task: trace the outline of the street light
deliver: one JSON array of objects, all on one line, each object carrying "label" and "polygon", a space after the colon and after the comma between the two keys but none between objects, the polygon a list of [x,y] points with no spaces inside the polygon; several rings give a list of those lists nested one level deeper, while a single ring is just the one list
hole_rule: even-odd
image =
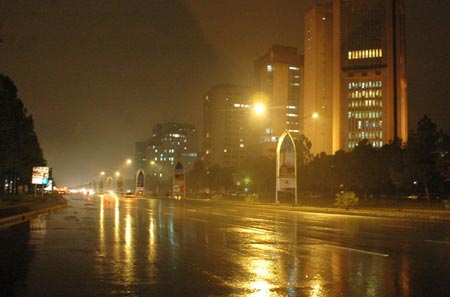
[{"label": "street light", "polygon": [[[297,204],[298,189],[297,180],[297,163],[296,165],[297,152],[296,145],[291,133],[296,133],[300,134],[300,128],[303,127],[302,121],[309,118],[317,119],[320,115],[316,112],[300,117],[297,112],[298,107],[293,105],[289,106],[279,105],[281,106],[270,106],[266,109],[277,109],[276,119],[283,119],[281,112],[286,109],[285,116],[292,119],[292,121],[286,121],[287,126],[283,122],[275,123],[276,130],[273,128],[266,129],[266,134],[271,133],[270,142],[275,142],[274,140],[278,139],[278,142],[276,152],[277,164],[276,179],[275,202],[278,203],[278,192],[282,187],[287,189],[294,188],[295,204]],[[289,154],[293,154],[294,158],[293,164],[294,166],[294,173],[284,177],[279,173],[284,162],[281,162],[281,147],[286,150],[291,141],[292,150]],[[263,103],[268,101],[255,100],[253,104],[253,112],[258,116],[262,115],[266,108],[265,104]],[[284,128],[285,130],[281,135],[281,137],[279,129]],[[286,138],[289,143],[284,143]],[[287,156],[285,151],[283,156]],[[273,121],[270,125],[274,125]],[[266,135],[265,139],[268,139]]]},{"label": "street light", "polygon": [[255,114],[260,115],[264,114],[266,109],[266,108],[265,104],[264,104],[260,102],[257,103],[256,102],[253,109],[255,113]]}]

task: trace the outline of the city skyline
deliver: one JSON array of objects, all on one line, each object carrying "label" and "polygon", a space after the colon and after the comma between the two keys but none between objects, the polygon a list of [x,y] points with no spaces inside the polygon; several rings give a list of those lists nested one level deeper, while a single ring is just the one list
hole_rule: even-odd
[{"label": "city skyline", "polygon": [[[57,6],[44,2],[36,4],[20,2],[2,4],[2,50],[1,72],[11,77],[19,91],[19,96],[34,119],[36,130],[49,166],[53,167],[57,183],[67,185],[81,183],[86,176],[95,174],[103,168],[117,166],[120,161],[133,155],[135,140],[148,138],[154,125],[159,122],[175,121],[192,123],[200,129],[203,94],[212,86],[219,83],[250,84],[252,62],[276,44],[296,47],[303,53],[303,33],[304,13],[315,1],[307,1],[300,4],[290,0],[280,5],[275,1],[249,1],[239,7],[233,1],[205,4],[195,1],[176,1],[168,3],[144,2],[124,7],[119,4],[104,6],[95,3],[87,5],[66,2]],[[443,129],[449,128],[448,85],[448,62],[448,22],[445,18],[448,8],[444,2],[424,3],[417,1],[407,1],[406,8],[407,67],[410,128],[414,129],[418,120],[426,113]],[[229,13],[223,17],[220,12],[225,9]],[[425,13],[431,10],[435,15]]]}]

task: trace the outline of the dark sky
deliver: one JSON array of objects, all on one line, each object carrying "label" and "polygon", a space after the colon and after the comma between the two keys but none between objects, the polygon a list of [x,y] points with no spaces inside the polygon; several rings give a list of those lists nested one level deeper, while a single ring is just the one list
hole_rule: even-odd
[{"label": "dark sky", "polygon": [[[6,1],[0,0],[0,19],[3,41],[0,47],[0,72],[10,76],[18,88],[20,97],[34,119],[36,131],[45,155],[59,185],[74,185],[91,180],[102,170],[121,169],[126,158],[134,156],[134,142],[149,139],[154,124],[169,121],[194,123],[200,129],[203,94],[216,83],[249,84],[254,60],[264,54],[274,44],[294,46],[303,54],[304,13],[316,0],[157,0],[127,1],[32,1],[26,0]],[[406,0],[407,18],[407,66],[410,125],[412,129],[425,113],[442,128],[450,127],[450,13],[448,0]]]}]

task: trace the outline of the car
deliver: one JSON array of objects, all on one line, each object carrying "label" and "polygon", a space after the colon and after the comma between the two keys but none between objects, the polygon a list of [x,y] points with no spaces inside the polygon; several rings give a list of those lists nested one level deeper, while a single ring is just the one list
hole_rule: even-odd
[{"label": "car", "polygon": [[125,198],[133,198],[135,197],[135,193],[130,191],[127,191],[124,195]]}]

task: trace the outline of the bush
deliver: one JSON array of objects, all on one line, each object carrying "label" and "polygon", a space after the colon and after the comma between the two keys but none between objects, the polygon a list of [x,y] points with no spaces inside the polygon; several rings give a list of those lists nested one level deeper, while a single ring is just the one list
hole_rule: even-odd
[{"label": "bush", "polygon": [[257,194],[250,194],[246,196],[245,195],[245,199],[244,197],[245,202],[250,203],[254,203],[259,202],[259,195]]},{"label": "bush", "polygon": [[358,205],[359,201],[359,199],[357,195],[353,192],[345,192],[341,194],[341,193],[336,194],[336,199],[335,206],[337,206],[339,208],[343,208],[348,209],[351,207],[355,207]]},{"label": "bush", "polygon": [[211,200],[220,201],[218,200],[223,200],[223,195],[219,194],[215,194],[211,196]]},{"label": "bush", "polygon": [[443,203],[445,207],[446,208],[450,209],[450,200],[443,200]]}]

